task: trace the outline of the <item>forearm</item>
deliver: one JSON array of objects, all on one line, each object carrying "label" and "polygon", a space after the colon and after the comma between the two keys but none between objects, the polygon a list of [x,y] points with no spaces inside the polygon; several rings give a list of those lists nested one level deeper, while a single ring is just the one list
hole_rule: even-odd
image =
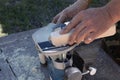
[{"label": "forearm", "polygon": [[120,19],[120,0],[112,0],[104,7],[108,10],[107,11],[115,23],[119,21]]}]

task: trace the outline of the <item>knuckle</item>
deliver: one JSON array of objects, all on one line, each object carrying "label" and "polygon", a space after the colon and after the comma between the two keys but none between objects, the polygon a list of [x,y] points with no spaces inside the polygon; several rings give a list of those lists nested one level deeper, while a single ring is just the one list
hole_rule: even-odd
[{"label": "knuckle", "polygon": [[62,13],[63,15],[67,15],[67,10],[63,10]]},{"label": "knuckle", "polygon": [[93,20],[89,19],[87,20],[86,21],[86,26],[90,26],[87,28],[93,28],[96,24]]}]

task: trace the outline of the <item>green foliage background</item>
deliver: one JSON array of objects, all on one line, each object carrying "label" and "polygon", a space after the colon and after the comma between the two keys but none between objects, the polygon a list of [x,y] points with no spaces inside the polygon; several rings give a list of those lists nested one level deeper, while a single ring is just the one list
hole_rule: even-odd
[{"label": "green foliage background", "polygon": [[2,25],[3,31],[3,32],[7,33],[11,33],[23,31],[39,27],[48,23],[51,22],[51,21],[53,17],[54,16],[64,8],[72,3],[68,0],[0,0],[0,24]]},{"label": "green foliage background", "polygon": [[[9,33],[7,34],[18,32],[27,30],[40,27],[49,23],[50,21],[51,23],[52,18],[58,13],[66,7],[74,2],[76,0],[0,0],[0,23],[2,26],[4,34],[5,33]],[[93,0],[93,2],[92,6],[100,6],[107,2],[109,0]]]}]

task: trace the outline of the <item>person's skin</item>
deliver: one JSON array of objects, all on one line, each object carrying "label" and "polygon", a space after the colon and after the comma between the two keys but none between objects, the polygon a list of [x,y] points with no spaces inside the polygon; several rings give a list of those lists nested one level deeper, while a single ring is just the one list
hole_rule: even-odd
[{"label": "person's skin", "polygon": [[75,3],[66,8],[54,17],[52,22],[55,23],[60,24],[58,23],[62,23],[68,20],[68,19],[72,19],[76,14],[82,10],[86,9],[91,1],[92,0],[77,0]]},{"label": "person's skin", "polygon": [[[76,14],[72,16],[72,19],[68,25],[61,33],[62,34],[68,33],[71,29],[74,29],[74,31],[71,35],[69,39],[69,42],[67,42],[71,45],[76,42],[77,44],[81,43],[81,41],[85,42],[87,44],[91,43],[92,41],[96,39],[96,37],[103,33],[114,24],[120,20],[120,0],[111,0],[108,4],[102,7],[96,8],[91,8],[84,10],[79,10]],[[60,16],[56,18],[56,16],[53,20],[54,23],[62,23],[67,19],[61,19],[61,16],[65,16],[64,15],[60,13],[59,15]],[[73,12],[75,9],[74,7]],[[71,14],[70,12],[69,14]]]}]

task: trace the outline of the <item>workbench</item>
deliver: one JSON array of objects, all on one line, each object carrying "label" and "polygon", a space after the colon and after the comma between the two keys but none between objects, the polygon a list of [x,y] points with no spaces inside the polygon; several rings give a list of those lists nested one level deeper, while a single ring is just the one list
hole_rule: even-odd
[{"label": "workbench", "polygon": [[[33,29],[33,30],[22,32],[16,34],[12,34],[8,36],[0,38],[0,80],[49,80],[49,76],[48,71],[46,67],[41,65],[39,59],[38,54],[34,46],[34,43],[31,36],[37,29]],[[97,72],[95,76],[90,76],[88,75],[84,76],[83,80],[120,80],[120,68],[105,52],[100,46],[100,41],[98,40],[88,45],[84,45],[80,47],[82,53],[88,53],[97,52],[98,54],[93,66],[97,68]]]}]

